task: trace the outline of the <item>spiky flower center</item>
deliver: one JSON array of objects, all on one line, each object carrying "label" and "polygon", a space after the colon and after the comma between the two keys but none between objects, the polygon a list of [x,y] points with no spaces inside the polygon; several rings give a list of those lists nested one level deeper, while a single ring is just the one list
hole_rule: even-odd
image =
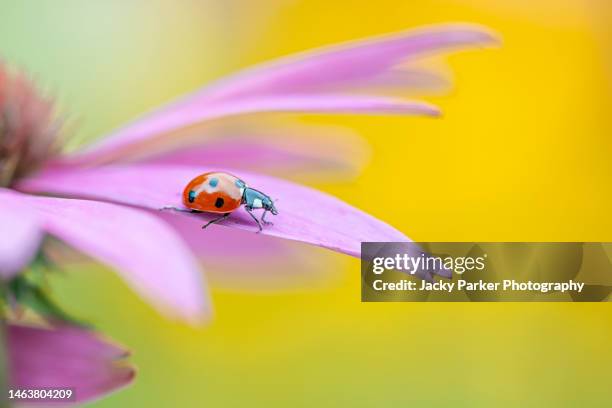
[{"label": "spiky flower center", "polygon": [[0,61],[0,187],[10,186],[14,181],[27,175],[39,168],[46,161],[58,152],[59,142],[59,136],[61,125],[56,116],[53,102],[41,94],[35,85],[25,74],[20,72],[13,73]]}]

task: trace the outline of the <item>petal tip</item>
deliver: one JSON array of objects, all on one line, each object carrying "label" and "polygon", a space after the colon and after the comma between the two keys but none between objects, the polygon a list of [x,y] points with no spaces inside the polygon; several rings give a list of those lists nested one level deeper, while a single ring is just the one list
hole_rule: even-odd
[{"label": "petal tip", "polygon": [[442,26],[442,29],[459,41],[465,43],[469,43],[493,46],[499,45],[501,42],[501,36],[493,30],[483,25],[472,23],[458,23],[454,24],[449,24]]},{"label": "petal tip", "polygon": [[417,108],[412,111],[412,113],[414,113],[425,116],[434,117],[441,117],[442,115],[442,110],[437,106],[432,104],[421,102]]},{"label": "petal tip", "polygon": [[438,118],[443,117],[443,113],[441,109],[435,106],[432,106],[428,112],[427,111],[426,116],[427,116]]}]

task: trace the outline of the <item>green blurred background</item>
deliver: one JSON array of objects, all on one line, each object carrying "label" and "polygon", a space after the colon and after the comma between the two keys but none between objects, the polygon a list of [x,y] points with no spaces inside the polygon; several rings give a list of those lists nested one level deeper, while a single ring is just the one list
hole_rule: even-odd
[{"label": "green blurred background", "polygon": [[[218,77],[257,62],[320,45],[437,22],[469,21],[487,25],[502,35],[502,48],[465,53],[450,57],[456,86],[449,95],[430,99],[445,110],[442,119],[383,117],[308,117],[308,121],[346,125],[358,130],[371,144],[374,156],[358,180],[311,183],[393,224],[414,239],[424,241],[547,241],[612,241],[611,130],[612,85],[611,4],[604,0],[512,0],[364,1],[134,0],[130,1],[6,0],[0,1],[0,55],[14,65],[25,68],[58,99],[77,126],[77,141],[92,140],[144,111]],[[258,284],[256,289],[222,284],[223,265],[209,266],[216,312],[214,323],[196,329],[164,320],[138,298],[110,270],[94,265],[69,267],[51,282],[57,299],[71,311],[94,322],[101,331],[131,348],[140,373],[134,385],[95,404],[99,407],[148,406],[405,406],[411,402],[418,406],[609,406],[612,402],[610,383],[612,324],[611,304],[468,304],[360,304],[358,260],[295,245],[314,259],[317,273],[285,277],[286,288]],[[382,189],[394,187],[405,182],[403,194],[388,201],[372,200],[372,184]]]}]

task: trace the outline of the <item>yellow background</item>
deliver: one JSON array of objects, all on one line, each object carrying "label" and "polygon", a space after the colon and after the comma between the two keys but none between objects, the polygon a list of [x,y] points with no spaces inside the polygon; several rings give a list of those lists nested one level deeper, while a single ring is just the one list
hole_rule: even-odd
[{"label": "yellow background", "polygon": [[[357,181],[313,184],[391,223],[416,240],[612,241],[611,129],[612,50],[609,44],[611,15],[609,2],[568,0],[310,1],[65,1],[3,0],[0,6],[0,54],[11,63],[27,69],[56,96],[77,125],[80,141],[98,136],[147,109],[241,67],[311,47],[438,22],[468,21],[483,24],[498,32],[504,40],[501,49],[463,52],[450,58],[456,88],[448,95],[430,99],[445,110],[442,119],[383,117],[308,117],[310,121],[346,124],[359,131],[373,147],[373,158]],[[137,406],[407,406],[410,401],[416,406],[603,406],[612,403],[610,383],[612,325],[610,304],[416,304],[360,304],[358,260],[325,254],[317,268],[330,274],[298,279],[289,291],[260,291],[213,286],[216,320],[208,327],[192,328],[163,320],[141,301],[112,273],[101,266],[73,267],[52,279],[56,298],[69,310],[94,322],[101,331],[129,346],[140,371],[134,386],[96,404],[100,407]]]}]

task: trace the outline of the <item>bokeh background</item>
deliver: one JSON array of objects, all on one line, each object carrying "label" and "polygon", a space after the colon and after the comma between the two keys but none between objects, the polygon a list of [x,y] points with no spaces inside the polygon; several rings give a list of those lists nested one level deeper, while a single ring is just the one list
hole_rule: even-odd
[{"label": "bokeh background", "polygon": [[[15,65],[26,69],[58,99],[75,124],[73,146],[99,136],[148,109],[221,76],[248,65],[311,47],[433,23],[463,21],[485,24],[502,35],[502,48],[461,53],[449,58],[456,85],[448,95],[428,99],[444,108],[442,119],[387,117],[309,116],[302,121],[346,125],[358,131],[371,145],[373,157],[357,179],[306,181],[393,224],[414,239],[424,241],[608,241],[612,240],[612,138],[612,45],[612,6],[608,0],[434,0],[422,1],[172,0],[95,1],[67,0],[1,0],[0,5],[0,56]],[[82,264],[66,267],[51,280],[55,298],[71,312],[92,321],[102,332],[130,347],[140,372],[133,386],[92,405],[98,407],[165,406],[406,406],[409,402],[419,406],[607,406],[611,404],[612,308],[611,304],[519,303],[493,304],[360,304],[358,260],[296,245],[294,249],[310,259],[312,272],[293,273],[287,264],[259,279],[256,271],[234,286],[222,263],[206,264],[217,314],[212,325],[196,328],[165,320],[137,298],[112,272],[101,266]]]}]

